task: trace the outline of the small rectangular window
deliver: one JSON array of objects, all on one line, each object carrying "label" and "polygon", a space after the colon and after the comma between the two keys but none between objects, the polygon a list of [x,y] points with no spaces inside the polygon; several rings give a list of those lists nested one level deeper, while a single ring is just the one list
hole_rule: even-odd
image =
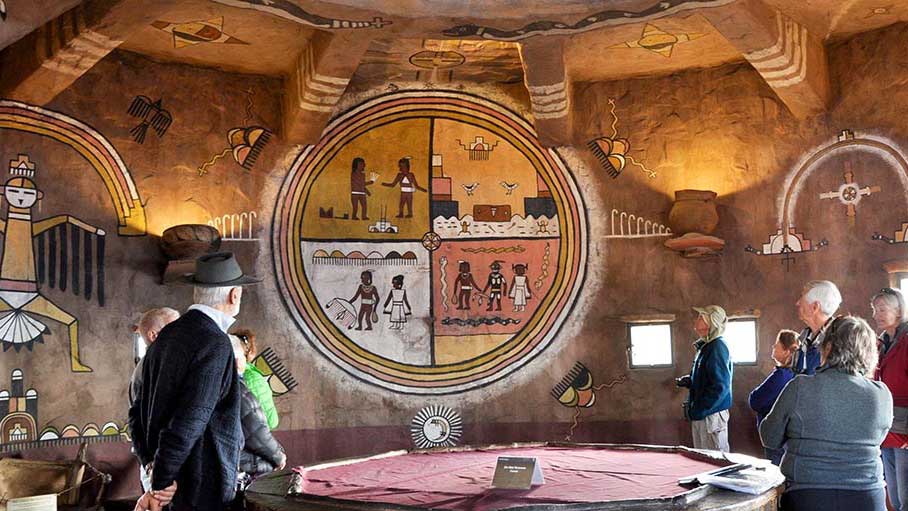
[{"label": "small rectangular window", "polygon": [[732,361],[736,364],[755,364],[757,355],[757,337],[756,320],[752,319],[737,319],[728,321],[725,332],[723,336],[728,345]]},{"label": "small rectangular window", "polygon": [[902,275],[901,275],[898,282],[899,290],[904,294],[908,294],[908,276]]},{"label": "small rectangular window", "polygon": [[648,324],[629,324],[630,350],[630,363],[632,368],[670,366],[672,365],[672,346],[671,323],[650,323]]}]

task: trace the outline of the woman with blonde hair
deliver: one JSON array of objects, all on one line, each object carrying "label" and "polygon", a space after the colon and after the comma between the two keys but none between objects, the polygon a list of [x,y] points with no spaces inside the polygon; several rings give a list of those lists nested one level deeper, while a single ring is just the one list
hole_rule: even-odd
[{"label": "woman with blonde hair", "polygon": [[893,424],[881,446],[884,474],[889,500],[895,511],[908,511],[908,452],[905,448],[908,444],[908,312],[903,294],[898,290],[890,288],[884,288],[871,299],[871,307],[874,321],[882,331],[879,337],[880,361],[876,378],[886,384],[893,397]]}]

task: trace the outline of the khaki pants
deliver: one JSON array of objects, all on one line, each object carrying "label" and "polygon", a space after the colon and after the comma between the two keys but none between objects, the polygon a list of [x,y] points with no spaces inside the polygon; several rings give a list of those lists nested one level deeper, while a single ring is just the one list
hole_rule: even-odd
[{"label": "khaki pants", "polygon": [[716,450],[724,452],[730,452],[728,441],[728,430],[729,410],[724,410],[710,415],[701,420],[691,421],[693,444],[694,448]]}]

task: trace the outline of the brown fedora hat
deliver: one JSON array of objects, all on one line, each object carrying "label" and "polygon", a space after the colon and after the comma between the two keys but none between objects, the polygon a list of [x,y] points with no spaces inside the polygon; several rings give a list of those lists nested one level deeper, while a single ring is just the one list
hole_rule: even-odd
[{"label": "brown fedora hat", "polygon": [[200,287],[218,287],[239,286],[249,284],[260,283],[261,279],[251,276],[245,275],[232,252],[219,252],[200,256],[196,261],[196,273],[184,276],[184,282]]}]

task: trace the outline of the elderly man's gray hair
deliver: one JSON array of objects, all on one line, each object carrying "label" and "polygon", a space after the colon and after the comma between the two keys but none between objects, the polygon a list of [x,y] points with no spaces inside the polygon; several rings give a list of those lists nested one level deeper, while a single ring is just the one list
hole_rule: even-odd
[{"label": "elderly man's gray hair", "polygon": [[842,300],[841,294],[836,286],[832,281],[820,280],[818,281],[810,281],[804,286],[803,293],[804,298],[807,303],[817,302],[821,311],[827,316],[832,316],[838,309],[841,304]]},{"label": "elderly man's gray hair", "polygon": [[228,301],[230,291],[237,286],[225,286],[223,287],[194,287],[193,298],[194,303],[205,305],[212,307],[216,307],[227,303]]}]

